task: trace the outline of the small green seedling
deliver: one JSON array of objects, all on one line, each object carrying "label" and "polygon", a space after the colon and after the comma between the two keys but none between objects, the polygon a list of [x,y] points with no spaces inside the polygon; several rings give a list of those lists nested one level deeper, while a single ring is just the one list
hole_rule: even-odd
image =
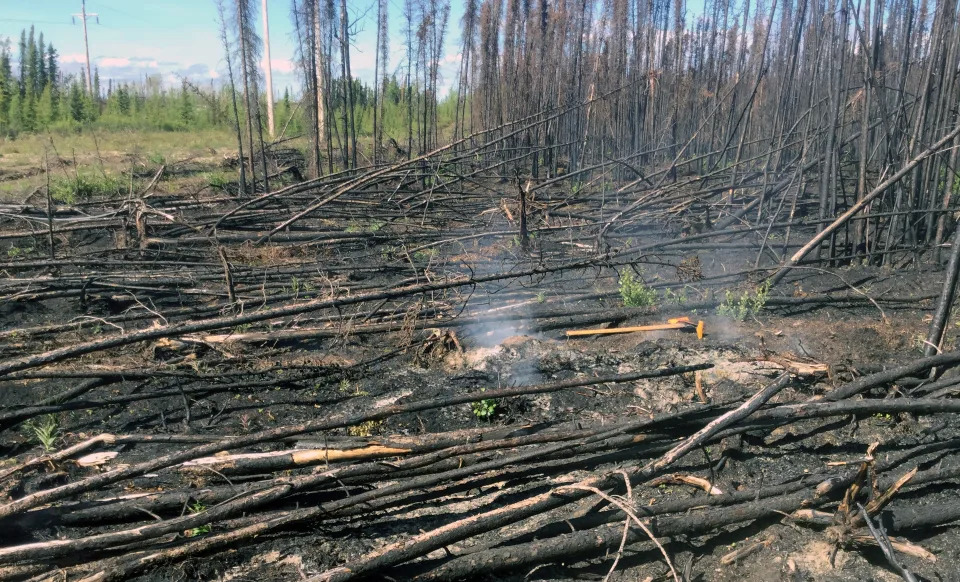
[{"label": "small green seedling", "polygon": [[31,436],[43,447],[44,451],[49,452],[53,450],[59,434],[59,428],[56,415],[52,414],[42,415],[39,419],[32,419],[26,422],[25,425]]},{"label": "small green seedling", "polygon": [[485,399],[471,403],[472,413],[480,420],[490,421],[497,415],[500,403],[498,399]]},{"label": "small green seedling", "polygon": [[[184,533],[186,537],[197,537],[211,532],[211,525],[208,524],[200,526],[185,531]],[[206,506],[198,501],[196,501],[188,507],[191,514],[198,514],[206,510]]]},{"label": "small green seedling", "polygon": [[479,419],[489,421],[496,415],[498,407],[497,399],[484,399],[480,401],[472,403],[473,414]]}]

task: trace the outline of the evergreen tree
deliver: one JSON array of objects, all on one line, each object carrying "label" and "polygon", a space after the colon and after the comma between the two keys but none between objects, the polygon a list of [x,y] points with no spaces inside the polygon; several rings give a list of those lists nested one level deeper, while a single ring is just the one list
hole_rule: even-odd
[{"label": "evergreen tree", "polygon": [[59,81],[58,77],[59,73],[59,69],[57,63],[58,54],[52,43],[49,43],[47,50],[47,75],[49,84],[55,88],[58,86]]},{"label": "evergreen tree", "polygon": [[95,67],[93,75],[93,96],[95,102],[99,103],[101,97],[101,93],[100,80],[98,68]]},{"label": "evergreen tree", "polygon": [[69,112],[72,119],[77,122],[82,122],[84,119],[84,92],[75,80],[70,86],[69,95]]},{"label": "evergreen tree", "polygon": [[14,89],[9,48],[7,43],[0,44],[0,132],[9,127],[10,119],[9,120],[10,102]]},{"label": "evergreen tree", "polygon": [[146,98],[142,91],[138,91],[134,90],[132,101],[134,114],[139,115],[144,111],[146,104]]},{"label": "evergreen tree", "polygon": [[179,106],[180,120],[184,126],[189,128],[193,122],[193,105],[188,90],[186,80],[183,80],[180,96],[180,102]]},{"label": "evergreen tree", "polygon": [[49,100],[48,119],[50,123],[56,122],[60,119],[61,105],[60,107],[61,95],[58,76],[59,70],[57,63],[57,53],[51,42],[47,48],[47,65],[46,69],[47,77],[47,88],[49,91]]},{"label": "evergreen tree", "polygon": [[32,132],[38,130],[37,105],[37,98],[32,87],[28,87],[25,99],[22,106],[23,108],[21,126],[22,131]]},{"label": "evergreen tree", "polygon": [[34,89],[37,94],[41,94],[48,82],[48,74],[46,60],[46,46],[44,42],[44,36],[42,31],[41,31],[38,38],[37,49],[37,72],[38,82]]},{"label": "evergreen tree", "polygon": [[26,29],[22,29],[19,45],[19,74],[18,78],[19,82],[18,88],[18,92],[21,98],[25,95],[25,88],[24,81],[27,76],[27,62],[29,58],[27,47]]},{"label": "evergreen tree", "polygon": [[27,61],[26,68],[26,77],[20,80],[24,85],[24,93],[35,97],[38,84],[38,54],[35,38],[35,30],[31,24],[26,49],[26,57]]},{"label": "evergreen tree", "polygon": [[117,108],[120,114],[127,117],[130,113],[131,107],[131,103],[129,91],[126,85],[121,85],[116,91],[116,98]]},{"label": "evergreen tree", "polygon": [[54,89],[51,84],[47,84],[40,96],[37,106],[37,110],[36,114],[38,126],[43,126],[55,123],[58,119],[58,115],[59,107],[58,100],[54,95]]}]

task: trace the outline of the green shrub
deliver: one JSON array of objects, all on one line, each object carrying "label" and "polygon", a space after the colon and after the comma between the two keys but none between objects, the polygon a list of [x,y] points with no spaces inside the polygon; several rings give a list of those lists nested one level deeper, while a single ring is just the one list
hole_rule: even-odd
[{"label": "green shrub", "polygon": [[207,183],[213,188],[225,190],[232,184],[231,180],[224,172],[212,172],[207,175]]},{"label": "green shrub", "polygon": [[657,291],[649,287],[640,279],[635,277],[630,271],[627,271],[620,276],[619,285],[619,291],[624,305],[628,307],[644,307],[656,305],[658,300],[658,296]]},{"label": "green shrub", "polygon": [[756,317],[765,305],[769,295],[770,285],[769,281],[766,281],[752,292],[746,291],[739,294],[728,290],[725,293],[724,301],[717,308],[718,315],[739,321],[744,321],[748,317]]}]

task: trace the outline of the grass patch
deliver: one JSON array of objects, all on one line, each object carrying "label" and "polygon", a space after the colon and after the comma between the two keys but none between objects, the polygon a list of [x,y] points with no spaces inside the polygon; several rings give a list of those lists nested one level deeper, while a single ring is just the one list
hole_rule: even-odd
[{"label": "grass patch", "polygon": [[86,175],[79,172],[74,178],[55,178],[50,181],[50,192],[53,199],[59,202],[69,204],[101,197],[110,198],[126,193],[129,186],[118,177],[98,175]]},{"label": "grass patch", "polygon": [[146,152],[169,159],[180,159],[195,155],[211,155],[210,149],[236,151],[236,136],[226,129],[208,129],[187,132],[141,131],[128,130],[69,132],[52,131],[40,134],[25,134],[13,139],[0,139],[5,155],[18,160],[28,156],[35,161],[42,160],[52,140],[57,151],[63,157],[69,158],[74,151],[79,156],[90,155],[95,157],[98,150],[102,156],[108,158],[115,154]]}]

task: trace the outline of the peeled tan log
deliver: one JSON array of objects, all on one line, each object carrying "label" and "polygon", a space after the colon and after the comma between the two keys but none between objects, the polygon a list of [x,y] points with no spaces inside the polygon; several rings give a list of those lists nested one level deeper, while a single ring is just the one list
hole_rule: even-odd
[{"label": "peeled tan log", "polygon": [[[417,470],[425,467],[433,472],[440,472],[476,463],[465,462],[465,456],[481,452],[585,438],[608,431],[612,428],[600,426],[592,429],[582,430],[576,427],[528,434],[526,429],[513,427],[462,431],[421,437],[386,437],[384,442],[397,441],[422,450],[442,449],[413,456],[389,465],[371,462],[332,468],[321,473],[289,478],[284,481],[294,486],[291,492],[307,492],[328,484],[373,482],[379,478],[398,478],[417,474]],[[18,520],[39,526],[88,524],[103,520],[120,521],[145,517],[140,508],[153,511],[180,510],[190,498],[209,506],[237,497],[238,493],[265,489],[276,484],[262,481],[235,485],[150,494],[134,494],[62,505],[27,512]],[[505,466],[513,460],[503,456],[500,460]],[[119,436],[116,442],[124,442],[126,437]],[[635,423],[623,425],[625,431]],[[447,465],[440,465],[445,460],[451,460]],[[678,421],[688,415],[677,416]]]},{"label": "peeled tan log", "polygon": [[211,469],[225,474],[238,473],[269,472],[328,463],[402,456],[411,453],[412,449],[373,445],[367,447],[346,450],[332,449],[301,449],[289,451],[279,451],[205,457],[185,462],[179,466],[186,471]]},{"label": "peeled tan log", "polygon": [[0,480],[4,479],[16,473],[45,462],[58,462],[69,458],[79,453],[102,444],[113,444],[116,440],[113,434],[104,433],[81,442],[69,447],[56,452],[31,459],[21,464],[6,470],[0,473]]}]

